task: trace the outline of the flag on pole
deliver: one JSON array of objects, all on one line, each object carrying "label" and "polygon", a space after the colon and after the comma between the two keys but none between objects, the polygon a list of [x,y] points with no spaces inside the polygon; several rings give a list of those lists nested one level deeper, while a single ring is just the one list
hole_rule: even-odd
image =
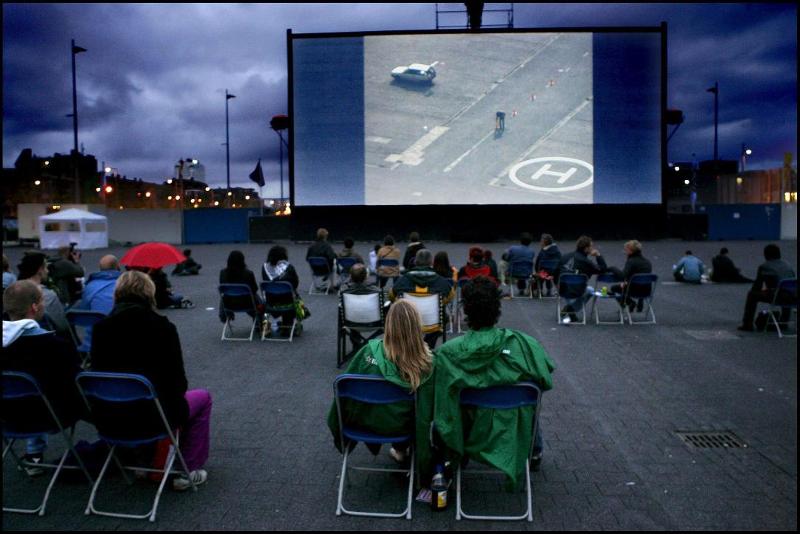
[{"label": "flag on pole", "polygon": [[265,181],[260,161],[260,157],[254,171],[250,173],[249,178],[261,187],[265,186]]}]

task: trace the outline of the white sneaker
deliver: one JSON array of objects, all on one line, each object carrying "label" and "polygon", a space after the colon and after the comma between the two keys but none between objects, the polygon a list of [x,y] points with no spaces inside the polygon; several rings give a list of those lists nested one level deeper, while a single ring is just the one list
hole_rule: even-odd
[{"label": "white sneaker", "polygon": [[406,453],[398,450],[393,447],[391,447],[389,451],[390,456],[398,463],[402,463],[405,461],[406,457]]},{"label": "white sneaker", "polygon": [[173,479],[172,487],[176,491],[184,491],[192,487],[192,481],[195,486],[200,485],[206,482],[208,475],[206,471],[202,469],[197,470],[191,471],[190,476],[191,480],[188,478],[182,475]]},{"label": "white sneaker", "polygon": [[569,324],[571,323],[571,319],[568,315],[561,320],[561,324]]}]

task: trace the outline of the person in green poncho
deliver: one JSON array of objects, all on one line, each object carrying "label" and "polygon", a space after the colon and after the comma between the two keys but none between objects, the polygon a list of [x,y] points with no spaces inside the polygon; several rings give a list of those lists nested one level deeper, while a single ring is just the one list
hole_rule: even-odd
[{"label": "person in green poncho", "polygon": [[[392,383],[415,392],[417,397],[416,416],[406,402],[383,405],[368,405],[349,399],[341,399],[342,416],[349,425],[380,434],[388,435],[408,432],[412,427],[415,435],[416,469],[419,474],[416,478],[417,487],[429,485],[432,475],[432,455],[429,436],[433,413],[433,358],[430,350],[424,342],[421,317],[415,306],[408,301],[401,300],[391,306],[386,318],[384,338],[370,340],[352,359],[345,373],[352,374],[379,375]],[[327,421],[337,448],[341,453],[340,423],[334,401],[330,409]],[[397,462],[404,462],[408,453],[408,445],[392,447],[390,454]],[[381,448],[367,445],[371,452],[377,456]]]},{"label": "person in green poncho", "polygon": [[[460,409],[460,393],[462,389],[512,384],[522,381],[533,381],[544,391],[552,388],[551,374],[555,367],[546,352],[537,340],[523,333],[495,326],[500,314],[500,296],[494,281],[480,275],[462,288],[462,300],[469,330],[465,335],[448,341],[435,351],[436,368],[434,381],[435,399],[434,422],[437,441],[443,445],[443,455],[455,462],[471,458],[500,470],[508,476],[507,489],[516,488],[524,473],[526,459],[529,454],[533,420],[533,407],[525,407],[509,410],[498,410],[475,407]],[[533,450],[532,464],[536,470],[541,460],[542,443],[538,431]]]}]

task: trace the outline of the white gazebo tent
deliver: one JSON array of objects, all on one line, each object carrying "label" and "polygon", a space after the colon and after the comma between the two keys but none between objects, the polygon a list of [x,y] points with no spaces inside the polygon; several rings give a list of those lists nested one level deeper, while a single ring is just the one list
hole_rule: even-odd
[{"label": "white gazebo tent", "polygon": [[108,231],[107,220],[105,216],[78,209],[67,209],[62,211],[39,217],[40,249],[55,249],[75,243],[78,249],[108,248]]}]

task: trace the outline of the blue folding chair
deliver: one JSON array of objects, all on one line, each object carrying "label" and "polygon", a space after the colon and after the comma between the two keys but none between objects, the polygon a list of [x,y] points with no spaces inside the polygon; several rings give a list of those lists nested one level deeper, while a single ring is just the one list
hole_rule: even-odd
[{"label": "blue folding chair", "polygon": [[[506,516],[502,515],[490,516],[469,515],[462,510],[462,468],[459,462],[456,475],[456,519],[499,520],[517,520],[526,519],[532,523],[532,489],[530,477],[530,459],[533,453],[534,439],[536,435],[541,404],[541,390],[537,385],[531,382],[520,382],[516,384],[476,389],[469,388],[461,391],[460,406],[465,407],[487,408],[498,410],[518,409],[527,406],[533,407],[534,411],[530,446],[525,465],[525,471],[527,506],[526,512],[518,516]],[[468,473],[495,473],[502,472],[495,469],[489,470],[469,470]]]},{"label": "blue folding chair", "polygon": [[353,257],[343,257],[335,259],[338,276],[338,281],[340,286],[350,280],[350,269],[359,261]]},{"label": "blue folding chair", "polygon": [[509,276],[511,280],[511,297],[513,300],[515,282],[522,280],[525,282],[525,288],[524,290],[530,298],[533,298],[531,290],[531,285],[533,278],[533,261],[522,260],[518,261],[511,261],[509,268]]},{"label": "blue folding chair", "polygon": [[[77,419],[61,421],[34,377],[26,373],[10,371],[3,371],[2,390],[3,407],[2,412],[2,428],[4,444],[3,461],[10,452],[19,467],[33,466],[55,470],[47,487],[42,501],[37,508],[16,508],[3,506],[3,512],[26,513],[44,515],[47,503],[52,489],[62,469],[81,469],[91,485],[93,481],[81,458],[75,450],[73,442],[74,429]],[[61,434],[66,444],[66,448],[58,464],[41,463],[33,464],[24,461],[12,450],[16,440],[36,437],[42,434]],[[70,453],[78,462],[78,466],[64,465]]]},{"label": "blue folding chair", "polygon": [[791,313],[794,312],[795,316],[795,333],[797,329],[798,294],[797,287],[797,278],[780,280],[776,288],[773,299],[769,306],[769,318],[775,326],[778,332],[779,338],[788,337],[797,337],[796,334],[784,334],[780,323],[776,316],[781,314],[784,309],[788,309],[789,315],[789,320],[787,323],[791,321]]},{"label": "blue folding chair", "polygon": [[[71,331],[76,347],[82,358],[84,367],[88,365],[88,360],[91,350],[91,331],[93,326],[101,320],[107,317],[107,315],[98,311],[77,309],[72,308],[66,311],[66,317],[71,327]],[[83,335],[80,336],[79,328],[83,330]]]},{"label": "blue folding chair", "polygon": [[[184,474],[189,479],[193,491],[197,490],[178,445],[178,431],[173,432],[171,428],[152,384],[145,376],[135,374],[100,372],[81,372],[76,378],[76,383],[89,409],[100,439],[109,445],[110,449],[99,475],[95,482],[85,511],[86,515],[94,514],[106,516],[154,521],[162,492],[170,474]],[[112,458],[120,470],[126,482],[131,483],[125,471],[139,471],[161,474],[161,479],[151,510],[144,514],[129,514],[98,510],[94,504],[98,490]],[[117,447],[132,449],[147,444],[151,444],[169,438],[170,449],[163,469],[140,466],[124,466],[115,454]],[[172,469],[176,456],[179,460],[182,471]]]},{"label": "blue folding chair", "polygon": [[[574,324],[586,325],[586,312],[584,296],[588,286],[588,277],[584,274],[577,274],[565,273],[560,275],[558,288],[557,311],[557,319],[560,324],[563,316],[568,314],[561,311],[561,303],[562,299],[568,303],[580,299],[581,303],[580,313],[582,314],[582,321]],[[578,310],[573,310],[573,313],[578,313]]]},{"label": "blue folding chair", "polygon": [[[309,294],[328,294],[333,286],[333,274],[327,259],[323,257],[317,257],[313,256],[306,259],[312,271],[312,276],[311,285],[309,290]],[[324,292],[318,289],[325,281],[327,278],[327,287]]]},{"label": "blue folding chair", "polygon": [[[592,300],[592,315],[594,316],[596,324],[624,324],[624,319],[622,301],[624,295],[611,292],[609,285],[620,283],[620,280],[614,275],[610,273],[606,273],[597,275],[596,286]],[[619,321],[600,321],[600,302],[608,300],[614,301],[614,306],[615,310],[618,314]],[[607,289],[604,295],[600,287],[606,287]]]},{"label": "blue folding chair", "polygon": [[[221,340],[246,341],[252,341],[255,330],[259,320],[259,314],[253,294],[249,286],[245,284],[220,284],[218,288],[220,295],[220,307],[222,312],[226,318],[222,332]],[[233,332],[232,321],[236,312],[252,314],[252,323],[249,337],[233,337]],[[230,335],[226,337],[228,331]]]},{"label": "blue folding chair", "polygon": [[[375,517],[405,517],[410,520],[412,516],[412,493],[414,484],[415,454],[413,442],[414,438],[414,417],[409,418],[411,427],[407,433],[388,436],[351,426],[342,416],[341,399],[348,399],[368,404],[381,405],[402,402],[407,402],[415,406],[416,402],[415,394],[391,383],[380,376],[351,374],[343,374],[336,378],[333,384],[335,402],[340,426],[340,442],[343,458],[337,502],[337,517],[342,514]],[[366,512],[349,510],[343,505],[345,479],[348,478],[348,470],[375,472],[404,473],[409,476],[406,509],[399,513]],[[368,444],[390,444],[410,443],[411,456],[409,469],[400,469],[354,466],[349,466],[348,462],[351,446],[359,441]]]},{"label": "blue folding chair", "polygon": [[[533,274],[537,285],[539,300],[549,298],[557,298],[558,292],[558,288],[555,281],[557,277],[560,261],[559,259],[544,260],[544,259],[539,262],[539,271]],[[555,293],[551,296],[547,297],[543,297],[543,290],[549,283],[552,287]],[[546,273],[545,277],[539,275],[542,272]]]},{"label": "blue folding chair", "polygon": [[[629,324],[656,324],[656,318],[652,306],[658,276],[654,274],[636,274],[630,279],[626,285],[623,303],[626,303],[630,300],[641,300],[646,304],[647,308],[643,310],[645,314],[645,320],[641,321],[634,321],[631,314],[629,307],[625,306],[624,312],[627,316]],[[647,319],[648,315],[652,318]]]},{"label": "blue folding chair", "polygon": [[290,283],[285,281],[269,281],[261,283],[261,287],[264,303],[265,314],[272,316],[272,321],[277,320],[277,317],[283,315],[293,312],[293,317],[288,338],[276,337],[266,337],[270,331],[266,326],[263,330],[261,340],[292,342],[295,331],[301,327],[296,315],[296,306],[294,289]]},{"label": "blue folding chair", "polygon": [[392,279],[392,288],[399,276],[384,277],[379,275],[381,267],[398,268],[399,270],[400,261],[396,259],[382,258],[377,260],[376,265],[376,282],[382,290],[387,284],[388,280]]}]

